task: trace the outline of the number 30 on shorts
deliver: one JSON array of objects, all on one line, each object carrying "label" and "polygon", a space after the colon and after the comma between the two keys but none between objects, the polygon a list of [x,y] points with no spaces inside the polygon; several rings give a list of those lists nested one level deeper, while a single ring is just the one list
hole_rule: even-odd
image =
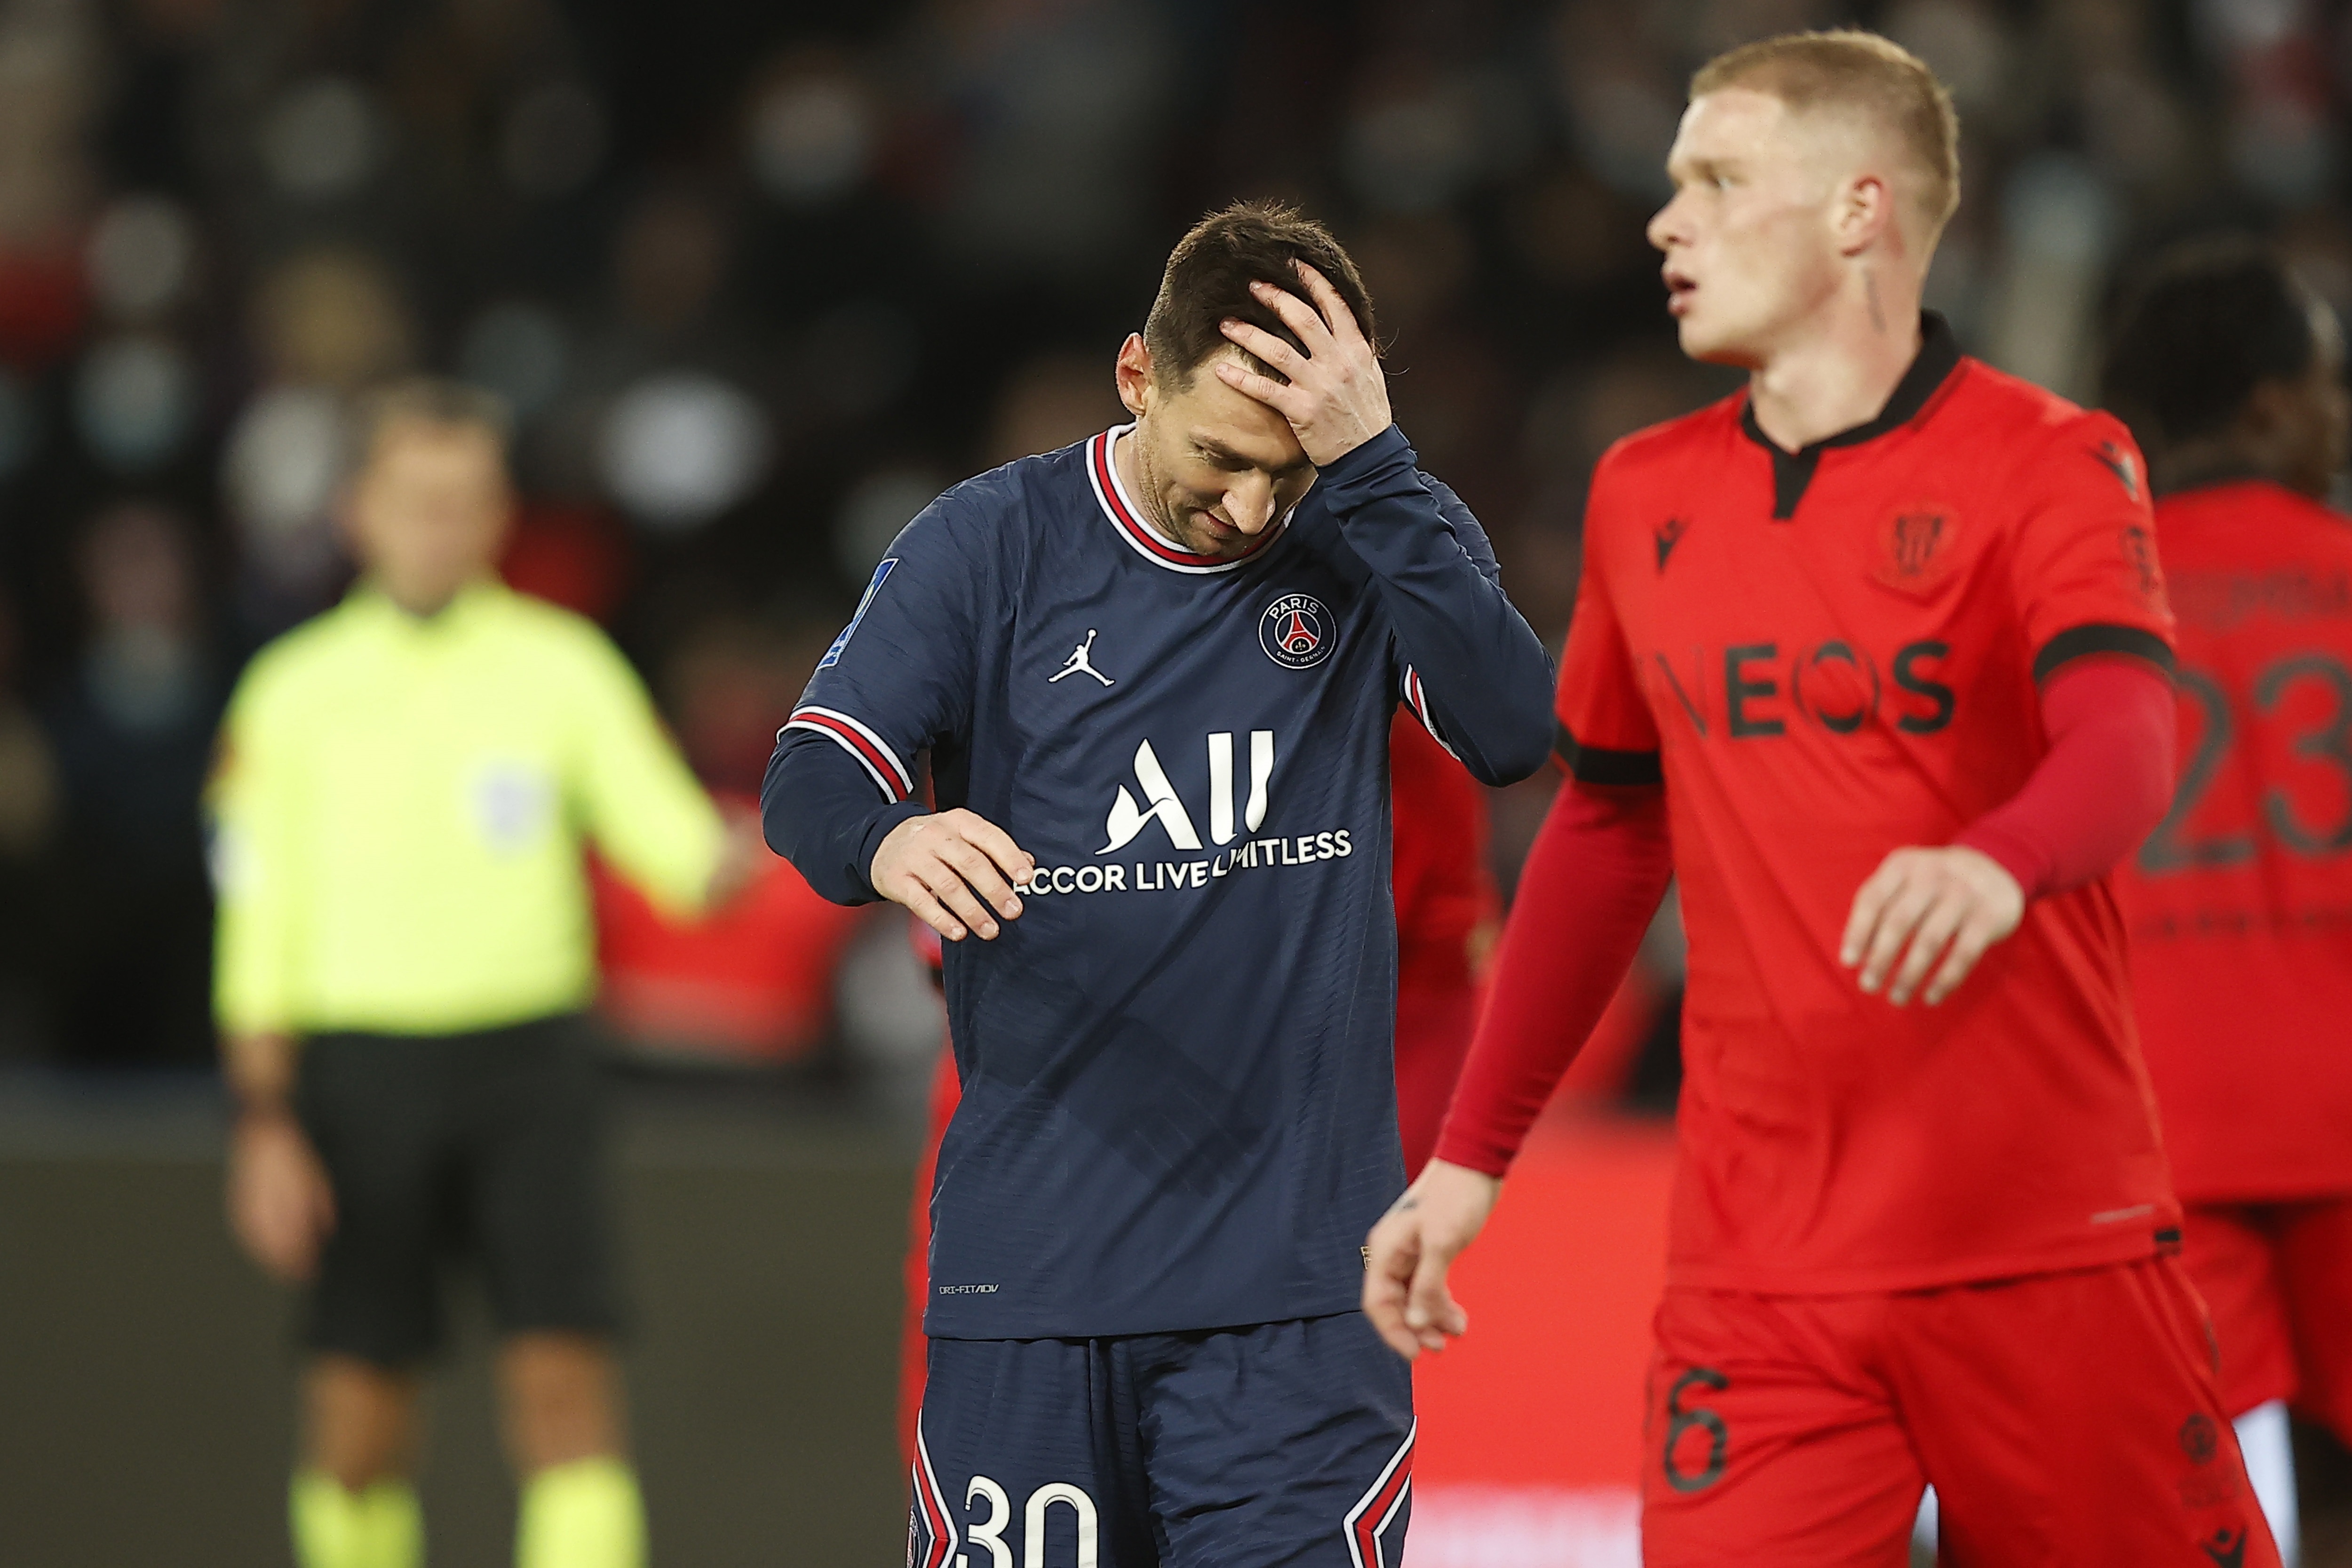
[{"label": "number 30 on shorts", "polygon": [[[1041,1486],[1029,1495],[1023,1510],[1022,1533],[1023,1551],[1018,1563],[1003,1534],[1012,1521],[1012,1502],[1004,1488],[990,1478],[975,1474],[970,1480],[965,1499],[968,1509],[978,1503],[987,1509],[986,1518],[966,1523],[966,1536],[972,1553],[966,1559],[971,1568],[1048,1568],[1046,1558],[1049,1511],[1057,1505],[1066,1505],[1076,1518],[1076,1568],[1098,1568],[1098,1520],[1095,1503],[1084,1489],[1062,1481]],[[982,1551],[988,1554],[984,1563],[976,1555]]]},{"label": "number 30 on shorts", "polygon": [[[1717,1412],[1696,1402],[1696,1398],[1722,1392],[1729,1387],[1728,1378],[1710,1368],[1696,1367],[1682,1373],[1670,1387],[1665,1406],[1667,1420],[1661,1458],[1664,1479],[1675,1490],[1686,1493],[1706,1489],[1721,1479],[1727,1461],[1729,1437],[1727,1424]],[[1706,1434],[1702,1458],[1698,1440],[1685,1440],[1694,1430]]]}]

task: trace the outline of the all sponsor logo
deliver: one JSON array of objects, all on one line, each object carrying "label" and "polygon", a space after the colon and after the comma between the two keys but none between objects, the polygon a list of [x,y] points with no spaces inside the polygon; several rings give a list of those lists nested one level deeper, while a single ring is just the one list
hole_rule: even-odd
[{"label": "all sponsor logo", "polygon": [[1315,667],[1328,658],[1336,639],[1336,624],[1323,602],[1310,595],[1288,594],[1275,599],[1261,616],[1258,631],[1261,647],[1275,662],[1288,668],[1300,669]]},{"label": "all sponsor logo", "polygon": [[[1039,895],[1149,892],[1203,888],[1235,872],[1307,865],[1352,856],[1352,833],[1347,827],[1265,838],[1259,835],[1269,812],[1277,738],[1273,731],[1251,731],[1240,748],[1233,731],[1211,732],[1206,739],[1210,788],[1204,840],[1200,819],[1176,791],[1150,740],[1140,742],[1133,757],[1133,785],[1118,784],[1108,812],[1097,862],[1077,866],[1039,866],[1018,891]],[[1160,831],[1147,858],[1138,841],[1155,826]],[[1181,858],[1161,860],[1159,837]],[[1126,853],[1132,859],[1103,861]]]}]

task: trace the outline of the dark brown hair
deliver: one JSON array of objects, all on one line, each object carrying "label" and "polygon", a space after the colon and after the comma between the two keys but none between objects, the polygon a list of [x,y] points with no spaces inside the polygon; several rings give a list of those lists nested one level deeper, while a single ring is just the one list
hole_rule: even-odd
[{"label": "dark brown hair", "polygon": [[2103,368],[2103,395],[2110,407],[2128,421],[2153,456],[2165,446],[2222,434],[2235,421],[2258,386],[2266,382],[2293,382],[2308,374],[2319,347],[2314,333],[2313,299],[2274,250],[2249,237],[2224,235],[2192,240],[2159,255],[2126,297]]},{"label": "dark brown hair", "polygon": [[[1219,328],[1227,317],[1250,322],[1300,348],[1304,346],[1274,310],[1251,293],[1252,281],[1268,281],[1313,305],[1313,300],[1294,264],[1302,261],[1326,278],[1353,314],[1367,341],[1380,347],[1371,303],[1353,260],[1327,227],[1287,205],[1271,202],[1240,202],[1203,217],[1179,241],[1171,253],[1142,332],[1157,379],[1181,389],[1202,364],[1221,351],[1234,348]],[[1255,368],[1276,374],[1244,353]]]},{"label": "dark brown hair", "polygon": [[478,430],[490,436],[503,453],[512,442],[512,416],[504,399],[491,392],[465,382],[432,376],[408,376],[372,388],[358,399],[352,428],[350,472],[355,475],[370,463],[383,435],[394,426],[407,423]]}]

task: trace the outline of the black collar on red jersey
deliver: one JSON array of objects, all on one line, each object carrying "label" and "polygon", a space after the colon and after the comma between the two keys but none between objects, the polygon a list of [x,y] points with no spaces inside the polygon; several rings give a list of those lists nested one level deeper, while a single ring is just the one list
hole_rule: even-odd
[{"label": "black collar on red jersey", "polygon": [[1741,426],[1748,437],[1766,449],[1774,463],[1775,521],[1790,521],[1810,485],[1823,449],[1861,444],[1900,427],[1916,416],[1958,366],[1961,355],[1956,339],[1947,321],[1937,311],[1921,311],[1922,344],[1916,355],[1877,416],[1790,453],[1774,443],[1758,425],[1751,400],[1743,409]]}]

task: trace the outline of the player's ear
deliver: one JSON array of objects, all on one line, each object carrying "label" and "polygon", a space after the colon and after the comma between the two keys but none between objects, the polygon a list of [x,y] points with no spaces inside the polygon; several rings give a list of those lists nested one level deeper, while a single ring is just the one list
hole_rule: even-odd
[{"label": "player's ear", "polygon": [[1841,254],[1850,257],[1890,241],[1899,247],[1900,240],[1896,226],[1895,194],[1883,176],[1864,174],[1849,178],[1835,195],[1831,220]]},{"label": "player's ear", "polygon": [[1147,413],[1153,390],[1151,357],[1140,333],[1130,333],[1121,345],[1115,361],[1115,375],[1118,397],[1129,413],[1140,417]]}]

